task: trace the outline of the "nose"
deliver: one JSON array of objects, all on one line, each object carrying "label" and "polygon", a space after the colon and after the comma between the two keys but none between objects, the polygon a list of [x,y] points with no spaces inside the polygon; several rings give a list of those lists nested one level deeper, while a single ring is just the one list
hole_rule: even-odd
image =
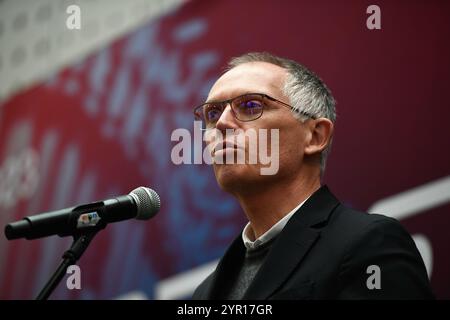
[{"label": "nose", "polygon": [[236,118],[235,117],[232,109],[230,103],[228,103],[224,109],[217,122],[216,123],[216,128],[219,130],[223,130],[233,128],[237,128]]}]

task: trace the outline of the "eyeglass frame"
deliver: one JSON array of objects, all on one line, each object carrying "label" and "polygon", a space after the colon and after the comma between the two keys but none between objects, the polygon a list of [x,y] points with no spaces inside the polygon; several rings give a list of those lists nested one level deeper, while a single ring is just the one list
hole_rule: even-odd
[{"label": "eyeglass frame", "polygon": [[290,105],[268,95],[263,93],[246,93],[226,100],[220,101],[215,102],[215,101],[206,102],[193,108],[194,117],[198,118],[198,109],[206,105],[211,104],[216,104],[222,106],[221,116],[223,112],[228,104],[230,105],[232,113],[235,119],[242,122],[248,122],[253,121],[259,119],[262,115],[267,104],[262,103],[262,109],[260,114],[256,118],[248,120],[242,120],[237,117],[236,113],[233,108],[233,101],[240,98],[244,97],[248,95],[255,95],[260,96],[274,102],[277,102],[286,107],[311,119],[317,119],[317,117],[312,115],[307,112],[296,109]]}]

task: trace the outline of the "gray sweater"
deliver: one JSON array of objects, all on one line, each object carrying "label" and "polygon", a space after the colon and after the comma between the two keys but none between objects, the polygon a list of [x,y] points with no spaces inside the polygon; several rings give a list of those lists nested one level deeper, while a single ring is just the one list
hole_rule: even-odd
[{"label": "gray sweater", "polygon": [[242,299],[245,293],[249,287],[258,271],[264,262],[271,247],[273,242],[276,239],[271,239],[271,240],[253,249],[247,249],[244,261],[242,266],[237,276],[233,285],[232,285],[229,293],[227,299],[232,300],[238,300]]}]

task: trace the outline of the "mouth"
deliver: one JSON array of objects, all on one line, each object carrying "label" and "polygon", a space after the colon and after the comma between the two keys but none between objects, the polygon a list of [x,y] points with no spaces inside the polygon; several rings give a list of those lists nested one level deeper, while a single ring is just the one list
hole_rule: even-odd
[{"label": "mouth", "polygon": [[212,154],[213,156],[217,155],[217,153],[233,152],[242,148],[233,142],[227,141],[223,141],[218,143],[212,148]]}]

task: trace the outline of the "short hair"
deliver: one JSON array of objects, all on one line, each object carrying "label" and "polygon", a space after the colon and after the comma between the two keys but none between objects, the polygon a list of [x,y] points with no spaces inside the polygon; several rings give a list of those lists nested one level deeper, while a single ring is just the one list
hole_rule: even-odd
[{"label": "short hair", "polygon": [[[326,118],[334,123],[336,121],[335,100],[332,95],[330,90],[318,76],[306,67],[292,60],[276,56],[267,52],[251,52],[231,59],[228,63],[226,71],[245,63],[254,62],[267,62],[281,67],[287,70],[288,76],[284,86],[283,91],[290,101],[293,110],[294,116],[303,122],[308,118],[295,110],[301,111],[318,118]],[[331,149],[332,138],[328,145],[322,152],[320,158],[320,171],[322,176],[324,172],[326,164],[326,160]]]}]

